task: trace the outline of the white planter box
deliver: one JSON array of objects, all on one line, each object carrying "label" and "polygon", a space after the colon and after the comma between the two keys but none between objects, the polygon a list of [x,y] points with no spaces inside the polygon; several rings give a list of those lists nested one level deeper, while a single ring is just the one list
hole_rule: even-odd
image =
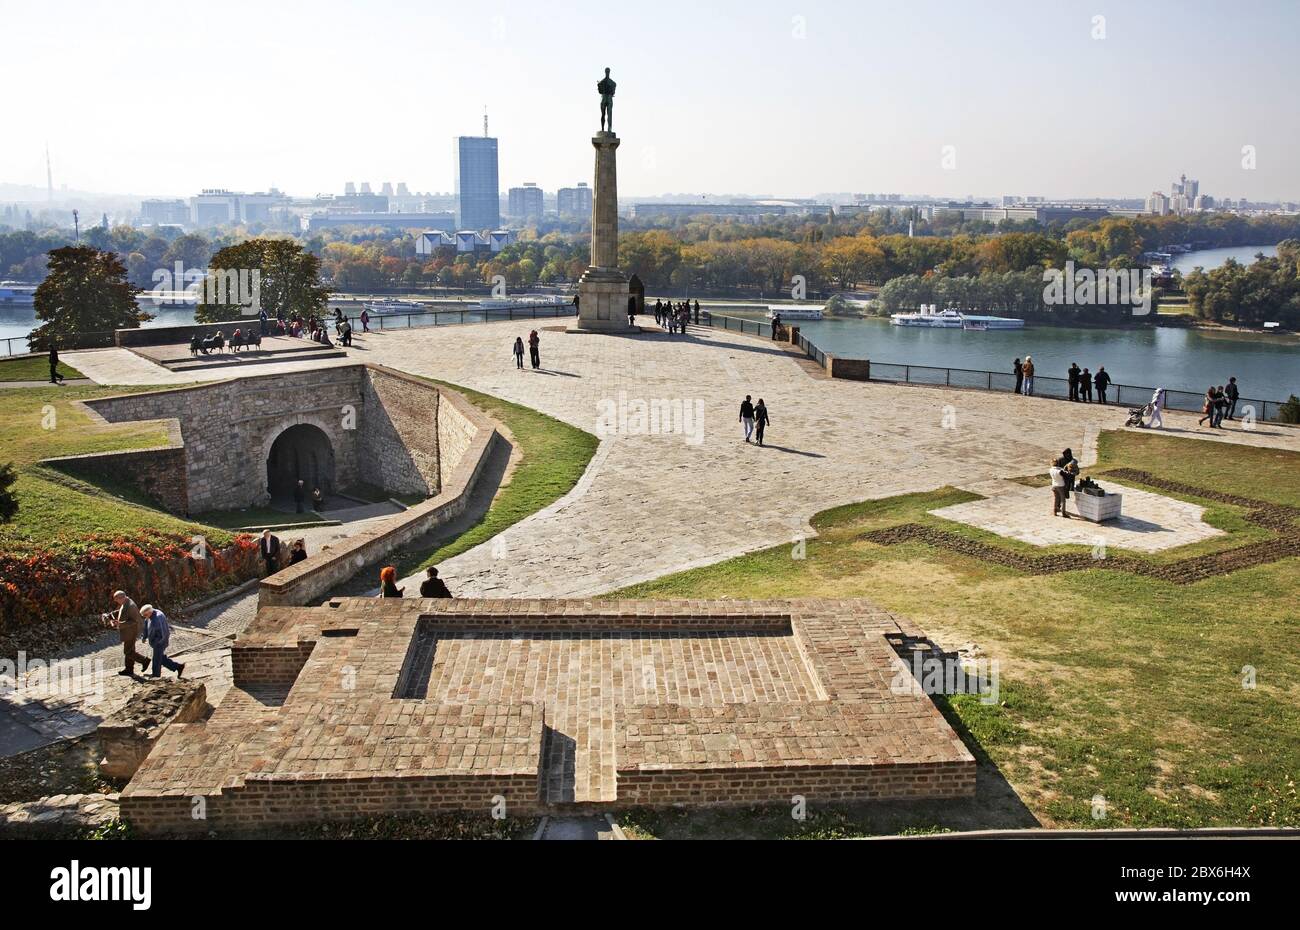
[{"label": "white planter box", "polygon": [[1100,497],[1086,494],[1076,491],[1073,496],[1078,514],[1086,520],[1098,523],[1119,518],[1121,514],[1123,495],[1110,493]]}]

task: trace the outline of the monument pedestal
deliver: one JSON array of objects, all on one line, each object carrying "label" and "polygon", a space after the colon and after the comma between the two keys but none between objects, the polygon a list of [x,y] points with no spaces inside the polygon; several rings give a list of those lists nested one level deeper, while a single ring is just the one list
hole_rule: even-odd
[{"label": "monument pedestal", "polygon": [[628,303],[630,295],[629,281],[620,271],[589,268],[579,282],[579,312],[577,321],[569,328],[569,332],[621,332],[625,333],[640,332],[639,328],[628,324]]},{"label": "monument pedestal", "polygon": [[579,311],[577,321],[569,328],[569,332],[633,333],[641,331],[628,323],[628,305],[630,290],[628,278],[618,268],[618,218],[616,153],[620,140],[613,132],[602,131],[592,138],[595,155],[595,183],[593,195],[591,263],[579,283]]}]

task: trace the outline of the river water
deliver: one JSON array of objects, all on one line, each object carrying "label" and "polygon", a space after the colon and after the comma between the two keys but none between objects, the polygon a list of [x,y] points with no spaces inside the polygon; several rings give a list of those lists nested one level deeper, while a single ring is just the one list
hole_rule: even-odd
[{"label": "river water", "polygon": [[1300,342],[1293,337],[1226,334],[1167,327],[1144,329],[1095,329],[1039,326],[1017,331],[970,332],[957,329],[928,329],[892,326],[887,320],[792,321],[804,335],[825,352],[882,363],[1011,372],[1014,359],[1032,355],[1037,375],[1065,378],[1072,362],[1096,372],[1103,365],[1115,382],[1201,393],[1213,382],[1217,386],[1235,375],[1243,395],[1262,400],[1284,400],[1292,393],[1300,395]]}]

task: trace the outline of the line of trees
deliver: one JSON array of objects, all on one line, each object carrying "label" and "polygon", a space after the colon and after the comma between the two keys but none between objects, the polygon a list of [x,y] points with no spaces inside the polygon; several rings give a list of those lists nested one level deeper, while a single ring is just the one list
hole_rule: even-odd
[{"label": "line of trees", "polygon": [[1231,259],[1220,267],[1207,271],[1197,268],[1183,278],[1183,285],[1192,313],[1201,318],[1216,321],[1258,326],[1266,322],[1277,322],[1289,328],[1300,328],[1300,239],[1288,239],[1279,244],[1277,257],[1258,256],[1253,264],[1247,266]]},{"label": "line of trees", "polygon": [[[909,306],[913,294],[926,294],[919,302],[947,303],[953,293],[952,302],[1011,313],[1028,312],[1028,285],[1007,275],[1033,274],[1073,261],[1082,268],[1131,268],[1140,264],[1140,254],[1175,243],[1206,247],[1267,243],[1300,238],[1300,217],[1205,214],[1183,217],[1109,218],[1060,230],[1004,229],[996,234],[906,235],[892,230],[898,223],[873,216],[814,222],[804,218],[752,224],[691,219],[667,228],[631,228],[620,237],[620,263],[653,290],[764,297],[787,293],[795,276],[802,276],[810,294],[879,286],[904,278],[965,279],[944,285],[901,281],[890,291],[886,309]],[[458,253],[453,246],[417,256],[414,236],[377,229],[332,230],[304,239],[285,235],[250,238],[245,230],[203,234],[152,233],[127,227],[93,228],[84,232],[82,246],[117,256],[126,283],[140,290],[153,287],[157,272],[228,267],[259,268],[269,283],[278,262],[282,277],[290,255],[320,276],[316,285],[350,293],[436,287],[481,289],[502,275],[513,290],[576,282],[588,264],[590,234],[553,231],[541,236],[531,231],[499,253]],[[1290,321],[1286,273],[1272,263],[1246,274],[1242,265],[1207,280],[1187,276],[1194,283],[1193,310],[1206,318],[1252,322],[1263,318]],[[0,234],[0,276],[32,280],[53,272],[52,255],[69,245],[65,234],[24,232]],[[323,291],[301,297],[302,309],[321,305]]]}]

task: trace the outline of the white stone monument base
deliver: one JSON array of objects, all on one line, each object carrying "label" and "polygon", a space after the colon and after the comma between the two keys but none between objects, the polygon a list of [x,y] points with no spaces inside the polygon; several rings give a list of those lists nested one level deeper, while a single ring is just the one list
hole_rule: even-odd
[{"label": "white stone monument base", "polygon": [[628,303],[631,291],[628,280],[621,272],[596,269],[589,269],[579,283],[579,318],[567,329],[571,333],[638,333],[640,328],[628,324]]},{"label": "white stone monument base", "polygon": [[1104,496],[1097,496],[1086,494],[1076,491],[1073,496],[1076,509],[1079,515],[1085,519],[1095,523],[1119,519],[1122,514],[1122,494],[1109,493]]}]

